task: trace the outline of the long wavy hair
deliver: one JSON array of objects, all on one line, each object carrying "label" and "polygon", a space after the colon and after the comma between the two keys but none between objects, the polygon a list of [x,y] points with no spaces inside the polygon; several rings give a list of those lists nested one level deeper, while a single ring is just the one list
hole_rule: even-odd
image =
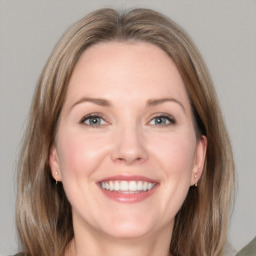
[{"label": "long wavy hair", "polygon": [[191,187],[183,204],[176,216],[170,248],[170,252],[176,256],[200,256],[204,255],[211,256],[223,255],[227,236],[228,222],[232,207],[234,192],[234,163],[230,143],[212,81],[206,66],[197,49],[187,34],[174,22],[161,14],[148,9],[136,9],[124,12],[118,12],[112,9],[100,9],[86,16],[72,26],[64,35],[55,47],[43,70],[38,82],[31,107],[28,123],[21,150],[18,166],[18,191],[16,207],[16,218],[21,247],[22,255],[35,256],[64,256],[68,246],[74,235],[72,221],[71,206],[67,199],[61,184],[56,185],[51,173],[48,161],[50,148],[55,138],[59,118],[65,98],[71,74],[80,56],[88,47],[104,41],[142,41],[156,45],[168,54],[177,67],[186,87],[192,108],[198,136],[206,135],[208,142],[204,170],[197,188]]}]

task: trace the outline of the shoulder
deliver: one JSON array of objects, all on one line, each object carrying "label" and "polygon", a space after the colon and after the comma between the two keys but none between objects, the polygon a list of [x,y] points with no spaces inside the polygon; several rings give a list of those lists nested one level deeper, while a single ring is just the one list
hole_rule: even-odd
[{"label": "shoulder", "polygon": [[248,244],[240,251],[238,253],[236,256],[255,256],[256,254],[256,237]]}]

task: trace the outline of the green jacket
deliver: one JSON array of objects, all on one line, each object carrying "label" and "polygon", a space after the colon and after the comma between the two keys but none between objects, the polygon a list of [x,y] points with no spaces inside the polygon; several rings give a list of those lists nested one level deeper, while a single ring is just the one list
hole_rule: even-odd
[{"label": "green jacket", "polygon": [[238,256],[256,256],[256,236],[252,241],[241,250],[238,252],[239,253],[235,255]]}]

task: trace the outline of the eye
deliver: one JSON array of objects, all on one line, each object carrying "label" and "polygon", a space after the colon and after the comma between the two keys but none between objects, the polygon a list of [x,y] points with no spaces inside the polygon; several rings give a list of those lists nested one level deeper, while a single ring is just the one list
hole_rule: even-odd
[{"label": "eye", "polygon": [[80,123],[84,124],[88,126],[92,126],[96,127],[98,126],[105,125],[108,123],[99,115],[95,114],[91,114],[86,116],[81,119]]},{"label": "eye", "polygon": [[157,116],[150,120],[149,124],[151,125],[158,126],[167,126],[173,124],[175,124],[175,119],[172,117],[168,115],[161,115]]}]

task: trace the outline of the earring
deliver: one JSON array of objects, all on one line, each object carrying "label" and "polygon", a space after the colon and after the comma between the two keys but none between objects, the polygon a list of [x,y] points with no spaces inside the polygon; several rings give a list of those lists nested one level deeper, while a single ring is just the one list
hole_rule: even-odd
[{"label": "earring", "polygon": [[[194,185],[196,188],[198,184],[196,180],[196,183]],[[195,180],[197,177],[196,173],[194,176]]]},{"label": "earring", "polygon": [[[55,175],[58,175],[58,172],[56,170]],[[56,186],[58,182],[56,178]]]}]

